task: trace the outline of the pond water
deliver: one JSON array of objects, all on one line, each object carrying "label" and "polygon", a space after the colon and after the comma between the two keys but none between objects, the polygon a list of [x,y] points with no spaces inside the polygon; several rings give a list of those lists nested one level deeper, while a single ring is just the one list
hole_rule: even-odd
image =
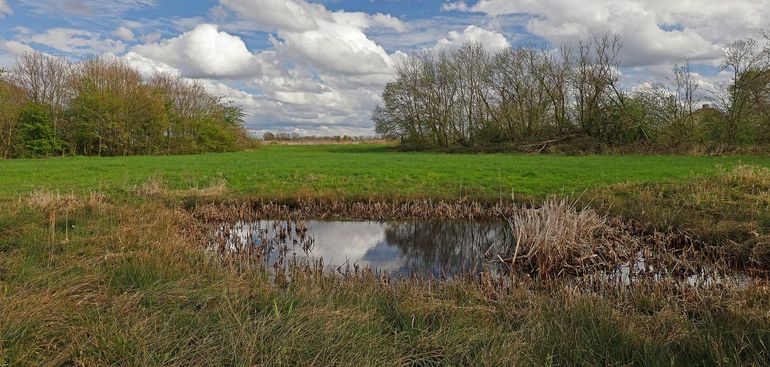
[{"label": "pond water", "polygon": [[263,220],[255,222],[241,222],[217,230],[215,237],[220,249],[226,248],[229,252],[255,254],[266,264],[271,266],[293,260],[317,262],[322,259],[325,270],[342,272],[369,269],[379,272],[386,271],[391,275],[444,276],[492,269],[497,265],[490,265],[497,251],[489,251],[496,246],[507,246],[511,237],[506,223],[410,222],[324,221],[311,220],[303,222]]},{"label": "pond water", "polygon": [[[500,254],[510,253],[514,241],[509,224],[502,222],[477,222],[473,223],[444,221],[426,222],[319,221],[262,220],[220,224],[211,231],[210,247],[224,257],[275,269],[288,269],[291,265],[304,264],[330,272],[346,274],[370,270],[379,273],[387,272],[389,276],[402,277],[410,276],[434,278],[454,276],[460,274],[477,274],[483,271],[499,275],[508,273],[509,265],[501,262]],[[744,275],[726,275],[713,269],[701,268],[685,273],[660,268],[661,263],[646,259],[640,251],[636,259],[595,274],[602,279],[627,285],[638,280],[656,282],[672,278],[692,286],[705,286],[726,283],[744,284],[748,278]]]}]

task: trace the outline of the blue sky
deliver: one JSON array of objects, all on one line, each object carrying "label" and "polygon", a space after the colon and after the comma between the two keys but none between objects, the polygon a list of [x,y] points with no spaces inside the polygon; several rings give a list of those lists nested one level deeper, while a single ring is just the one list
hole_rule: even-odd
[{"label": "blue sky", "polygon": [[430,0],[209,0],[0,0],[0,66],[11,68],[18,53],[35,50],[76,60],[104,55],[123,59],[147,75],[161,71],[199,82],[211,91],[242,105],[249,115],[247,124],[256,134],[265,131],[292,131],[308,134],[371,134],[370,110],[378,101],[382,86],[391,79],[394,65],[408,53],[438,47],[453,47],[467,41],[479,41],[494,50],[534,41],[550,45],[573,44],[595,33],[614,32],[626,39],[623,55],[623,81],[629,88],[641,83],[665,81],[675,64],[689,59],[704,86],[720,82],[716,66],[725,44],[740,37],[755,36],[770,24],[770,0],[693,0],[686,2],[655,0],[493,0],[458,1]]}]

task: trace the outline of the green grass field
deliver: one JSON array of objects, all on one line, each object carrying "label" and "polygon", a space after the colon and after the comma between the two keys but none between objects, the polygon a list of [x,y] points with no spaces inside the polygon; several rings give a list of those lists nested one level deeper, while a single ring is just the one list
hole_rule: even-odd
[{"label": "green grass field", "polygon": [[615,156],[611,155],[573,156],[502,154],[481,155],[469,154],[441,154],[414,152],[398,152],[385,145],[327,145],[323,146],[266,146],[257,151],[221,154],[144,157],[85,157],[0,161],[0,195],[7,196],[39,189],[80,192],[98,190],[113,195],[129,192],[150,179],[158,179],[171,189],[204,187],[223,180],[234,193],[263,198],[293,197],[301,193],[312,196],[329,195],[348,198],[406,198],[427,197],[449,199],[464,197],[493,200],[499,197],[510,198],[512,190],[522,198],[547,196],[553,194],[578,194],[585,190],[618,182],[656,182],[676,180],[715,173],[721,167],[726,169],[740,163],[770,166],[770,157]]}]

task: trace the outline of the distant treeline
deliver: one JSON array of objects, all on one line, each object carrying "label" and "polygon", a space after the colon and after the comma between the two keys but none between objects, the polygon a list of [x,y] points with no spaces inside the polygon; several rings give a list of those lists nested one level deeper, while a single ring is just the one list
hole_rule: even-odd
[{"label": "distant treeline", "polygon": [[[567,142],[603,147],[638,146],[674,148],[698,145],[715,146],[770,145],[770,49],[767,43],[751,39],[738,40],[726,48],[721,70],[729,74],[729,81],[710,87],[698,82],[688,63],[676,67],[672,77],[660,83],[648,83],[646,87],[623,90],[619,85],[619,59],[623,42],[617,35],[594,36],[575,47],[564,46],[557,50],[533,46],[513,48],[493,53],[480,44],[470,43],[458,49],[428,51],[409,57],[397,67],[395,80],[387,84],[382,95],[383,103],[371,112],[377,133],[387,137],[400,139],[404,146],[419,148],[512,146],[542,150],[550,144]],[[701,108],[705,101],[709,106]]]},{"label": "distant treeline", "polygon": [[268,142],[272,141],[283,142],[366,142],[381,141],[382,138],[375,136],[356,136],[342,135],[326,136],[304,135],[294,132],[280,132],[276,133],[270,132],[265,132],[262,137],[262,140]]},{"label": "distant treeline", "polygon": [[39,53],[29,53],[19,57],[16,67],[0,73],[0,158],[69,155],[101,155],[170,154],[231,151],[254,145],[255,141],[249,136],[243,125],[244,114],[242,110],[219,97],[207,93],[201,85],[164,74],[159,74],[148,80],[143,79],[138,71],[117,59],[99,58],[76,63]]}]

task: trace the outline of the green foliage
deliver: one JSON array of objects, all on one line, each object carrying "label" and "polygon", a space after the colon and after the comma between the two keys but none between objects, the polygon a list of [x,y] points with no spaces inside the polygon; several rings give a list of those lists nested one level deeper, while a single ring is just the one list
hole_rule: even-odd
[{"label": "green foliage", "polygon": [[53,155],[61,151],[64,145],[63,141],[55,134],[51,114],[47,106],[36,104],[28,104],[22,111],[19,118],[20,124],[20,139],[18,151],[19,155],[25,157],[43,157]]},{"label": "green foliage", "polygon": [[[165,75],[159,75],[147,81],[134,69],[118,60],[104,59],[87,60],[78,65],[38,54],[31,54],[21,58],[20,62],[46,66],[60,78],[36,75],[22,75],[41,69],[37,67],[18,67],[14,78],[0,80],[0,157],[39,157],[69,154],[102,156],[172,154],[233,151],[255,147],[255,140],[244,128],[244,113],[241,108],[206,92],[201,85]],[[38,83],[24,84],[24,80],[42,78]],[[18,97],[26,93],[31,103]],[[20,107],[25,111],[16,113]]]}]

